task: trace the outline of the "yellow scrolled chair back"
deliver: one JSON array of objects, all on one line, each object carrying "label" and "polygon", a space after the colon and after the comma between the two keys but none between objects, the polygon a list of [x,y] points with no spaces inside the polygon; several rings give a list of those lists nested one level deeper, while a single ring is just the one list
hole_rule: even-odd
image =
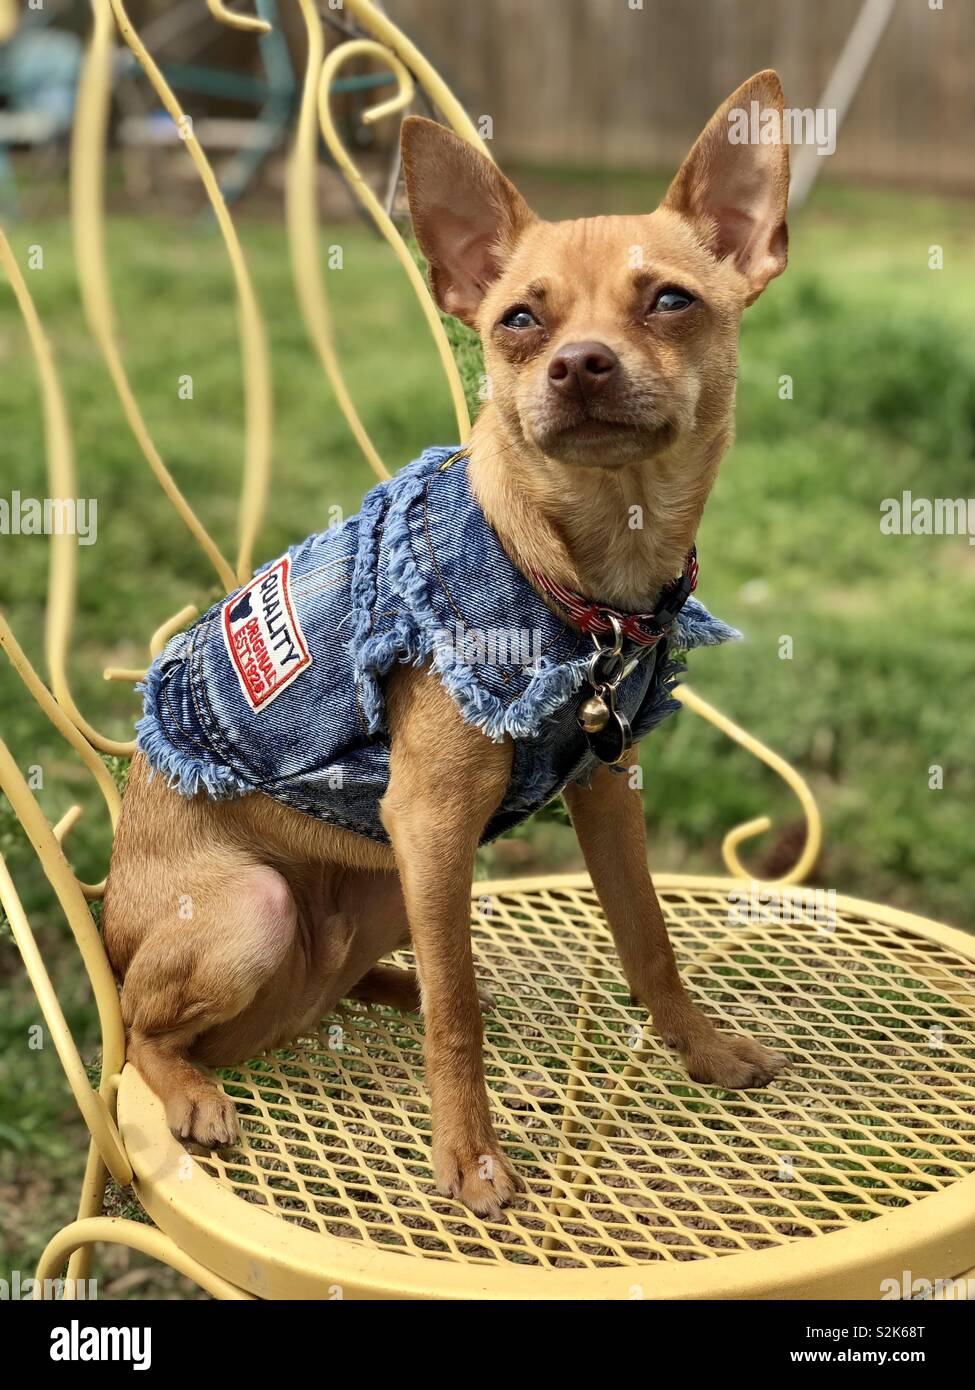
[{"label": "yellow scrolled chair back", "polygon": [[465,442],[470,432],[470,419],[459,373],[437,309],[406,242],[361,173],[340,138],[331,111],[329,93],[340,68],[353,58],[370,57],[386,64],[397,80],[397,93],[364,113],[363,120],[369,125],[406,109],[412,101],[417,80],[458,134],[492,157],[460,103],[421,53],[367,0],[349,0],[344,8],[375,37],[344,42],[325,58],[323,27],[313,0],[298,0],[309,44],[297,134],[289,165],[286,192],[289,234],[296,293],[308,333],[349,426],[372,471],[381,479],[390,475],[359,417],[346,385],[334,340],[325,285],[319,269],[314,194],[314,173],[317,155],[316,113],[324,141],[347,183],[397,257],[423,311],[450,390],[460,442]]},{"label": "yellow scrolled chair back", "polygon": [[[68,717],[34,670],[24,652],[17,642],[4,616],[0,611],[0,645],[26,689],[56,730],[74,749],[93,778],[105,802],[113,832],[117,824],[121,807],[121,799],[115,783],[107,767],[82,732]],[[81,814],[79,807],[72,807],[59,822],[55,834],[60,845]],[[78,882],[86,898],[94,899],[101,897],[105,884],[90,885]]]},{"label": "yellow scrolled chair back", "polygon": [[333,333],[328,303],[319,266],[318,227],[316,212],[316,171],[318,159],[318,80],[324,59],[323,27],[312,0],[298,0],[306,31],[308,48],[296,134],[287,168],[285,198],[287,226],[296,296],[308,335],[330,382],[338,404],[360,449],[373,472],[382,480],[390,476],[358,413],[342,373]]},{"label": "yellow scrolled chair back", "polygon": [[[198,174],[217,221],[231,264],[238,301],[243,360],[245,415],[245,450],[238,518],[238,550],[234,573],[237,582],[244,582],[252,571],[254,543],[263,517],[269,487],[272,426],[272,400],[269,356],[264,325],[241,244],[212,168],[194,132],[192,123],[138,34],[120,0],[95,0],[96,6],[110,3],[119,31],[178,130]],[[232,15],[220,5],[210,7],[223,22],[232,23],[245,17]],[[238,23],[235,27],[253,29],[255,24]],[[228,589],[235,585],[222,576]],[[259,30],[264,22],[256,21]]]},{"label": "yellow scrolled chair back", "polygon": [[397,57],[372,40],[353,40],[336,49],[326,58],[319,80],[319,117],[322,133],[329,150],[356,196],[369,213],[380,232],[392,248],[416,295],[425,317],[450,388],[456,417],[459,442],[465,443],[470,433],[470,420],[460,376],[437,308],[411,252],[389,216],[363,177],[340,139],[331,115],[329,96],[332,81],[344,63],[358,56],[384,57],[399,81],[398,96],[374,108],[364,116],[364,120],[377,119],[408,104],[413,96],[413,83],[408,72]]},{"label": "yellow scrolled chair back", "polygon": [[229,10],[220,0],[207,0],[207,6],[214,18],[230,27],[246,32],[259,33],[270,32],[271,26],[267,21],[255,16],[251,16]]},{"label": "yellow scrolled chair back", "polygon": [[[56,499],[77,497],[71,430],[53,355],[25,281],[6,236],[0,228],[0,259],[22,314],[41,389],[50,496]],[[45,637],[46,656],[54,697],[73,723],[98,750],[117,756],[131,756],[135,744],[116,740],[101,734],[84,718],[73,699],[67,674],[67,655],[73,624],[77,571],[77,537],[57,527],[50,539],[50,559]]]},{"label": "yellow scrolled chair back", "polygon": [[[0,899],[36,995],[44,1020],[73,1094],[101,1158],[116,1181],[127,1185],[133,1175],[114,1119],[114,1091],[124,1060],[124,1030],[119,1002],[109,963],[81,886],[63,854],[58,834],[52,830],[5,743],[0,739],[0,786],[35,850],[69,924],[93,990],[100,1025],[102,1046],[102,1082],[97,1092],[91,1084],[55,992],[5,860],[0,854]],[[77,819],[77,807],[67,815]]]},{"label": "yellow scrolled chair back", "polygon": [[105,154],[111,99],[111,80],[115,41],[115,24],[109,0],[92,0],[93,25],[79,80],[70,162],[70,202],[76,268],[86,321],[104,359],[130,429],[167,498],[215,570],[226,590],[235,587],[234,571],[187,502],[164,463],[152,439],[125,372],[112,300],[105,245]]},{"label": "yellow scrolled chair back", "polygon": [[[674,694],[683,706],[692,710],[777,773],[796,795],[805,819],[805,840],[799,856],[790,868],[776,879],[768,882],[778,887],[802,883],[816,863],[822,844],[822,822],[817,803],[807,783],[792,765],[706,701],[687,685],[677,686]],[[727,832],[722,843],[722,856],[729,871],[735,878],[752,881],[756,878],[742,865],[737,853],[740,844],[769,830],[772,823],[768,817],[762,816],[743,823]]]}]

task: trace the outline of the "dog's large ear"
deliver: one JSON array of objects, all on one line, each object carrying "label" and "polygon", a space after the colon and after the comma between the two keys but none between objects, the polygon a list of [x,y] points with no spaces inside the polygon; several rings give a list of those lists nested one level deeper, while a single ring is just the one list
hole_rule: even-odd
[{"label": "dog's large ear", "polygon": [[485,156],[445,127],[421,117],[408,117],[403,125],[401,143],[406,184],[415,234],[429,265],[430,281],[436,301],[445,312],[474,327],[477,311],[485,292],[521,234],[534,217],[521,195]]},{"label": "dog's large ear", "polygon": [[746,303],[752,304],[770,280],[786,269],[788,238],[786,222],[789,182],[788,146],[784,138],[784,99],[780,80],[773,70],[758,72],[733,93],[714,114],[675,177],[661,205],[691,220],[719,259],[730,257],[750,287]]}]

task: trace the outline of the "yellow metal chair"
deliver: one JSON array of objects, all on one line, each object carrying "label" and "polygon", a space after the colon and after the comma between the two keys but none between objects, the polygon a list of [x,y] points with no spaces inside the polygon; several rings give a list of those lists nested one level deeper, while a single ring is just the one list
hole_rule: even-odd
[{"label": "yellow metal chair", "polygon": [[[952,1280],[975,1265],[975,941],[959,931],[869,903],[837,898],[825,922],[800,887],[820,848],[816,803],[796,771],[684,687],[680,698],[784,777],[802,802],[808,830],[800,861],[774,885],[751,885],[737,846],[770,826],[764,817],[731,831],[722,848],[731,878],[657,876],[658,889],[685,976],[716,1015],[792,1051],[791,1068],[767,1091],[731,1094],[690,1082],[631,1006],[591,884],[581,875],[476,884],[471,918],[480,975],[498,1002],[486,1021],[486,1068],[502,1140],[529,1188],[502,1222],[486,1224],[432,1189],[420,1019],[351,1003],[289,1049],[223,1073],[243,1122],[236,1148],[193,1157],[169,1134],[160,1103],[125,1059],[118,997],[90,908],[104,887],[78,882],[62,849],[79,807],[50,827],[6,746],[0,743],[0,782],[36,851],[73,932],[98,1005],[103,1049],[101,1086],[90,1085],[10,874],[0,859],[0,897],[92,1141],[77,1219],[53,1238],[39,1263],[38,1279],[87,1278],[93,1244],[110,1241],[147,1252],[221,1297],[682,1298],[814,1297],[875,1298],[914,1279]],[[246,576],[267,492],[271,428],[269,370],[261,319],[239,244],[205,156],[190,130],[185,141],[219,221],[237,281],[247,394],[247,436],[236,565],[227,562],[177,489],[147,432],[117,345],[103,245],[103,153],[115,25],[178,124],[184,115],[117,0],[93,0],[94,26],[81,88],[72,165],[76,245],[85,309],[136,439],[163,488],[228,589]],[[314,0],[298,0],[309,42],[304,94],[286,191],[296,285],[308,331],[356,437],[376,473],[386,473],[341,381],[318,264],[312,178],[319,125],[334,157],[392,245],[421,300],[452,390],[462,438],[469,427],[463,391],[440,320],[407,248],[342,147],[329,114],[328,91],[338,67],[354,55],[381,59],[396,75],[397,95],[370,113],[373,120],[404,109],[418,80],[459,134],[478,141],[468,118],[419,53],[368,0],[345,0],[345,8],[370,36],[325,54]],[[114,826],[120,798],[100,753],[128,755],[132,746],[102,736],[76,708],[65,673],[74,602],[75,538],[53,536],[46,650],[52,690],[43,685],[2,618],[0,641],[27,689],[97,781]],[[51,354],[22,276],[1,233],[0,256],[22,311],[43,391],[52,496],[76,496],[68,423]],[[133,1189],[155,1226],[101,1215],[107,1175]],[[195,614],[188,607],[152,635],[150,655]],[[261,24],[208,1],[216,19],[255,31]],[[106,676],[131,681],[142,673],[115,670]],[[744,893],[745,925],[734,923]]]}]

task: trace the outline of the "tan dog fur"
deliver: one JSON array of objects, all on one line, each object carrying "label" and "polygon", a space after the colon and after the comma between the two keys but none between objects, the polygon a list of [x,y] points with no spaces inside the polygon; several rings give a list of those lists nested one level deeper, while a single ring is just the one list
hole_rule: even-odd
[{"label": "tan dog fur", "polygon": [[[414,222],[440,306],[479,329],[493,391],[471,433],[469,478],[476,496],[513,562],[620,608],[644,608],[681,566],[732,432],[739,315],[786,264],[787,147],[730,145],[727,139],[729,107],[783,106],[778,78],[768,71],[749,80],[715,113],[655,214],[550,223],[537,220],[512,185],[482,156],[440,126],[412,117],[403,128],[404,163]],[[464,720],[437,680],[401,666],[386,681],[392,772],[381,810],[391,849],[329,826],[258,793],[228,803],[181,797],[134,759],[105,895],[104,939],[121,986],[129,1058],[164,1102],[173,1132],[208,1146],[229,1143],[237,1135],[233,1104],[194,1065],[233,1064],[294,1037],[348,995],[415,1008],[417,978],[378,961],[412,940],[422,992],[436,1184],[482,1215],[495,1216],[520,1185],[494,1134],[483,1074],[481,1020],[469,929],[470,887],[480,834],[505,793],[511,769],[511,743],[493,744]],[[627,781],[600,768],[588,789],[566,787],[565,798],[632,991],[696,1080],[733,1088],[767,1084],[785,1060],[747,1038],[719,1033],[683,989],[647,866],[642,803]],[[597,395],[556,386],[549,370],[557,353],[580,343],[610,350],[618,361]],[[653,306],[665,286],[692,294],[691,305],[668,313]],[[522,305],[537,323],[514,329],[501,321]],[[642,508],[643,527],[629,525],[633,506]]]}]

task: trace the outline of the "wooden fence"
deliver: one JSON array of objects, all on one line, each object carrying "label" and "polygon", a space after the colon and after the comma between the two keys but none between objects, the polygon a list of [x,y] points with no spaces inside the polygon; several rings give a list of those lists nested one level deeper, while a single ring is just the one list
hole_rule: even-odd
[{"label": "wooden fence", "polygon": [[[751,72],[770,65],[780,70],[790,107],[814,107],[859,10],[861,0],[641,0],[506,0],[388,0],[388,12],[422,47],[474,115],[491,117],[498,156],[509,161],[581,167],[669,169],[679,159],[713,108]],[[825,159],[823,177],[853,181],[890,182],[962,192],[975,191],[975,0],[897,0],[895,12],[840,133],[836,153]]]}]

